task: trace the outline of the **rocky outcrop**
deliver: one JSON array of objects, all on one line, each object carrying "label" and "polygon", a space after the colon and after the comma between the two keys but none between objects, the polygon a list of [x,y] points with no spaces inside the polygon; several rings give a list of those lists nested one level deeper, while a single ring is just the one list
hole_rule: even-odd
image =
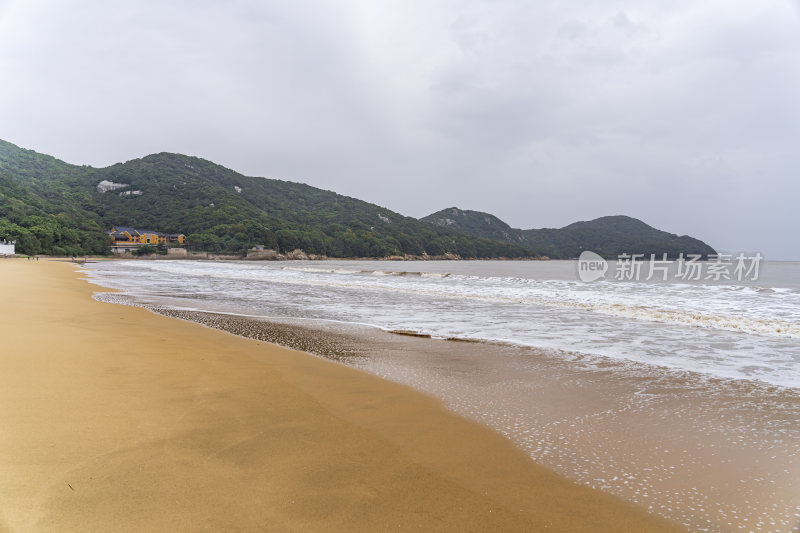
[{"label": "rocky outcrop", "polygon": [[115,190],[117,189],[124,188],[129,186],[129,184],[120,183],[116,183],[108,180],[103,180],[97,184],[96,188],[97,192],[102,193]]},{"label": "rocky outcrop", "polygon": [[276,260],[280,259],[279,254],[275,250],[271,249],[264,249],[263,246],[247,249],[246,259],[253,260]]}]

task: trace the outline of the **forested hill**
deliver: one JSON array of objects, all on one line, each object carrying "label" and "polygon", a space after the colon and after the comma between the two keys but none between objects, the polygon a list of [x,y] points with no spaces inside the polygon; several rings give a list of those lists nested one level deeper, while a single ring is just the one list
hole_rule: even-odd
[{"label": "forested hill", "polygon": [[575,258],[584,250],[591,250],[606,258],[615,258],[621,254],[656,254],[659,258],[664,252],[673,259],[680,254],[699,254],[706,257],[717,252],[705,243],[689,236],[680,236],[656,229],[635,218],[624,216],[608,216],[589,221],[574,223],[559,229],[531,229],[525,230],[513,228],[493,215],[477,211],[463,210],[453,207],[436,212],[421,219],[436,226],[450,228],[470,235],[512,243],[524,248],[534,255],[541,255],[553,258]]},{"label": "forested hill", "polygon": [[172,233],[184,233],[195,246],[211,251],[240,253],[255,245],[286,251],[301,249],[308,253],[340,257],[383,257],[393,255],[441,255],[449,253],[467,257],[519,257],[531,255],[520,246],[472,236],[446,228],[434,226],[366,202],[302,184],[272,179],[249,177],[203,159],[177,154],[161,153],[103,168],[70,165],[55,158],[0,141],[0,238],[16,239],[19,253],[83,254],[108,253],[107,230],[113,225],[131,226]]}]

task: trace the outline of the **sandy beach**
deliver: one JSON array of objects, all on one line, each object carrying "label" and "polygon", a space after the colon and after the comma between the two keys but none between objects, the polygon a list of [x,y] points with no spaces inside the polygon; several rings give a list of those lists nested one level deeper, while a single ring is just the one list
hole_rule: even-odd
[{"label": "sandy beach", "polygon": [[147,310],[92,301],[92,289],[70,263],[44,260],[34,263],[19,259],[0,261],[2,343],[0,369],[0,531],[270,530],[275,531],[422,531],[672,531],[681,529],[607,494],[574,484],[535,464],[499,434],[447,412],[438,402],[413,390],[313,356],[153,314]]}]

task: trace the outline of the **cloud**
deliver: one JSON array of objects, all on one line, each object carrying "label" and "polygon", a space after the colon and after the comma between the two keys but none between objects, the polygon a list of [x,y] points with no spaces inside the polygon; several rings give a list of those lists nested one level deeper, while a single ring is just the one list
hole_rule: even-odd
[{"label": "cloud", "polygon": [[800,78],[797,2],[726,3],[622,2],[544,2],[460,0],[437,2],[398,1],[206,2],[143,2],[115,5],[103,2],[26,2],[0,1],[0,65],[6,82],[0,85],[0,138],[78,163],[104,165],[163,150],[197,154],[248,174],[297,180],[366,199],[417,217],[450,205],[490,211],[518,227],[554,226],[607,214],[626,213],[673,232],[694,234],[721,248],[759,250],[776,257],[800,257],[800,246],[790,231],[800,220],[788,201],[800,193],[796,181]]}]

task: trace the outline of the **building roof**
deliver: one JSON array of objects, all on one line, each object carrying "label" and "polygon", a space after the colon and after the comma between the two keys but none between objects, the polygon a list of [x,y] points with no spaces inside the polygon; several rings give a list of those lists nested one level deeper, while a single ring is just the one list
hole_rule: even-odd
[{"label": "building roof", "polygon": [[[152,230],[136,229],[132,227],[114,226],[112,227],[117,230],[116,233],[121,233],[126,232],[132,235],[140,235],[151,234],[159,236],[163,236],[166,234]],[[109,235],[116,234],[113,231],[108,232]]]},{"label": "building roof", "polygon": [[105,232],[116,240],[123,240],[125,232],[126,233],[132,236],[154,235],[159,237],[174,238],[178,238],[185,235],[181,233],[167,234],[158,231],[138,229],[131,227],[117,226],[113,226],[113,229]]}]

